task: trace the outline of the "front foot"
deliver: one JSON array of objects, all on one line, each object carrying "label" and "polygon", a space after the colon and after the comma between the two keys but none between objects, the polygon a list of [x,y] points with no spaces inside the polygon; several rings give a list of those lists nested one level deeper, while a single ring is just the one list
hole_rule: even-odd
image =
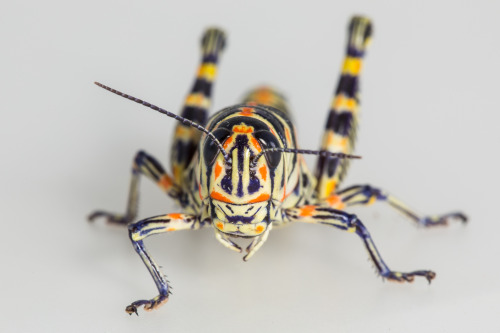
[{"label": "front foot", "polygon": [[163,295],[159,295],[154,298],[150,300],[142,300],[136,301],[126,307],[125,311],[131,316],[134,312],[137,316],[138,315],[137,308],[141,306],[144,306],[144,310],[149,311],[151,311],[158,308],[164,304],[169,300],[168,296]]},{"label": "front foot", "polygon": [[463,223],[466,223],[468,219],[466,215],[460,212],[455,212],[446,214],[438,216],[426,217],[425,217],[418,221],[420,222],[418,223],[426,227],[439,226],[443,226],[448,225],[448,223],[452,220],[457,220]]},{"label": "front foot", "polygon": [[126,225],[130,222],[131,222],[131,218],[129,218],[123,215],[110,213],[109,212],[101,211],[95,211],[88,216],[88,220],[89,222],[93,222],[94,220],[99,218],[103,218],[109,223],[115,224]]},{"label": "front foot", "polygon": [[383,277],[386,278],[391,281],[400,282],[413,282],[415,276],[421,276],[426,278],[429,284],[430,284],[433,279],[435,278],[436,274],[436,273],[432,271],[422,270],[420,271],[416,271],[408,273],[396,272],[390,271],[386,274],[382,274]]}]

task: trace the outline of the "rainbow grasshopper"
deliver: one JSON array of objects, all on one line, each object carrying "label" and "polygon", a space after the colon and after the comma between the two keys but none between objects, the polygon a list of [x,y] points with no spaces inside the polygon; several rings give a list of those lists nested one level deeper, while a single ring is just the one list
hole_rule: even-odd
[{"label": "rainbow grasshopper", "polygon": [[[120,215],[97,210],[88,217],[91,221],[99,217],[106,218],[109,222],[127,225],[133,246],[147,267],[159,291],[159,295],[149,300],[138,300],[126,307],[126,313],[133,314],[142,305],[147,311],[157,308],[168,300],[172,288],[144,245],[144,239],[150,235],[172,231],[213,227],[216,239],[229,249],[239,252],[244,250],[232,240],[239,238],[251,238],[243,260],[248,260],[265,242],[272,228],[294,222],[318,223],[355,233],[361,238],[379,274],[387,280],[412,282],[415,276],[422,276],[430,282],[436,274],[429,270],[418,270],[406,273],[390,270],[383,260],[364,224],[354,215],[346,213],[343,209],[355,205],[368,205],[378,201],[386,202],[420,225],[428,227],[447,224],[452,218],[466,222],[466,216],[458,212],[432,217],[419,216],[390,194],[369,185],[358,185],[338,190],[338,186],[346,173],[354,146],[359,106],[359,76],[365,51],[372,34],[372,25],[366,17],[353,17],[349,23],[347,48],[340,79],[332,101],[320,150],[316,151],[298,149],[295,132],[284,97],[271,88],[259,87],[248,94],[241,104],[228,107],[208,117],[212,87],[216,75],[218,60],[225,44],[225,34],[215,27],[206,31],[202,39],[202,58],[194,85],[187,97],[180,116],[141,100],[98,83],[103,88],[178,120],[174,135],[171,156],[173,175],[169,175],[155,158],[143,151],[138,152],[133,162],[132,177],[126,214]],[[139,178],[142,174],[154,182],[183,208],[184,212],[152,217],[136,222]],[[314,177],[308,170],[301,154],[315,154],[319,156]]]}]

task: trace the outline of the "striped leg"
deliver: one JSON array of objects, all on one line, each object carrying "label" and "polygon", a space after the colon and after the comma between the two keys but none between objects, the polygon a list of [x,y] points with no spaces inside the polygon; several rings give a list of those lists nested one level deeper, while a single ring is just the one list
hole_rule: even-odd
[{"label": "striped leg", "polygon": [[[224,32],[215,28],[205,30],[201,43],[202,49],[202,59],[197,74],[195,82],[185,101],[181,116],[201,125],[205,125],[208,119],[208,114],[211,102],[211,94],[213,82],[216,76],[217,70],[217,64],[220,54],[224,47],[225,41],[225,36]],[[176,127],[171,152],[171,163],[175,182],[185,188],[188,184],[184,184],[183,173],[191,160],[196,150],[201,134],[198,130],[190,126],[178,123]]]},{"label": "striped leg", "polygon": [[[349,154],[353,152],[356,134],[359,104],[359,75],[361,70],[364,53],[371,36],[372,30],[371,24],[368,19],[361,17],[353,17],[349,25],[347,49],[341,76],[331,106],[322,141],[321,149],[327,151],[344,153]],[[334,192],[344,176],[348,167],[349,159],[337,159],[333,158],[319,157],[316,169],[316,176],[318,180],[316,191],[318,199],[324,199]]]},{"label": "striped leg", "polygon": [[412,282],[415,276],[421,276],[426,278],[430,282],[436,275],[434,272],[426,270],[420,270],[407,273],[399,272],[390,270],[383,260],[378,251],[367,229],[355,215],[351,215],[342,211],[322,206],[311,205],[298,208],[287,209],[285,213],[291,222],[317,223],[332,226],[350,232],[354,232],[362,239],[369,254],[377,269],[381,276],[389,280],[401,282]]},{"label": "striped leg", "polygon": [[426,226],[427,227],[432,226],[447,225],[450,220],[458,220],[462,222],[466,222],[467,218],[462,212],[454,212],[446,214],[433,216],[421,216],[413,211],[406,205],[393,196],[377,188],[375,188],[369,185],[355,185],[342,190],[326,199],[326,201],[331,207],[335,208],[342,209],[346,206],[361,205],[369,205],[377,201],[387,202],[392,207],[399,211],[420,225]]},{"label": "striped leg", "polygon": [[172,178],[166,173],[161,165],[154,158],[143,151],[139,151],[134,159],[132,170],[132,175],[127,206],[125,214],[116,214],[98,210],[89,215],[88,219],[92,221],[97,218],[102,217],[106,218],[108,222],[122,224],[127,224],[134,220],[137,214],[139,193],[138,188],[141,174],[152,180],[154,182],[171,197],[179,200],[180,194],[179,188],[173,184]]},{"label": "striped leg", "polygon": [[197,216],[185,214],[169,214],[165,215],[152,217],[129,225],[129,236],[136,251],[139,255],[153,278],[160,295],[148,300],[139,300],[132,303],[126,307],[126,312],[130,314],[137,313],[137,308],[143,305],[145,310],[152,310],[157,308],[168,301],[168,298],[171,293],[171,288],[165,276],[161,273],[160,268],[152,258],[146,249],[143,240],[150,235],[173,231],[191,229],[196,230],[203,226],[208,224],[200,223]]}]

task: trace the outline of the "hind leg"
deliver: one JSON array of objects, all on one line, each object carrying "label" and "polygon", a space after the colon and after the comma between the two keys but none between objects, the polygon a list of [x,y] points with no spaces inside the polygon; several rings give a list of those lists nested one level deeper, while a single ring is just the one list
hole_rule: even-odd
[{"label": "hind leg", "polygon": [[[341,75],[331,105],[322,140],[321,150],[351,154],[354,149],[359,110],[359,81],[364,55],[372,33],[371,23],[367,18],[359,17],[353,17],[348,27],[348,42]],[[317,179],[316,196],[320,199],[325,199],[334,192],[346,173],[349,163],[349,159],[338,159],[319,156],[315,174]]]},{"label": "hind leg", "polygon": [[[202,52],[202,57],[193,86],[185,101],[184,107],[180,115],[185,118],[204,126],[208,119],[209,108],[211,104],[213,83],[217,74],[217,65],[220,55],[224,48],[226,36],[222,30],[216,28],[206,29],[201,42]],[[184,188],[188,185],[184,183],[183,173],[190,162],[197,148],[198,143],[201,137],[201,133],[196,129],[188,125],[179,122],[176,127],[171,152],[171,163],[175,182]]]}]

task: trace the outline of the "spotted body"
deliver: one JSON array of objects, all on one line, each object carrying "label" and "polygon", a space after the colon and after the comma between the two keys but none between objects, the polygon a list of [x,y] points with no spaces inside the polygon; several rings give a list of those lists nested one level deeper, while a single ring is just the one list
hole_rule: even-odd
[{"label": "spotted body", "polygon": [[[356,185],[339,190],[339,185],[348,168],[348,162],[354,147],[359,105],[359,78],[364,54],[372,34],[372,27],[368,18],[354,17],[349,24],[347,49],[340,80],[335,92],[327,121],[320,151],[303,150],[298,147],[296,133],[285,98],[273,88],[261,87],[253,90],[244,98],[243,103],[228,107],[208,117],[212,87],[217,71],[217,64],[225,43],[224,33],[218,29],[207,29],[202,40],[202,59],[193,88],[187,97],[180,116],[96,82],[96,84],[114,93],[144,105],[179,121],[175,130],[171,158],[173,176],[169,175],[158,161],[144,151],[140,151],[134,159],[127,211],[122,215],[99,211],[90,215],[90,221],[102,216],[110,222],[128,225],[130,238],[135,249],[147,267],[160,293],[152,299],[135,301],[126,308],[127,313],[136,313],[139,305],[150,311],[169,300],[170,285],[145,247],[144,239],[153,234],[212,226],[217,240],[227,247],[238,252],[244,251],[234,240],[242,237],[251,239],[243,259],[248,260],[266,241],[273,227],[298,222],[322,224],[355,233],[361,238],[380,275],[387,279],[397,281],[412,281],[415,276],[424,276],[429,282],[436,276],[433,271],[421,270],[405,273],[390,270],[381,257],[367,229],[357,217],[343,210],[351,205],[368,205],[378,201],[386,202],[419,224],[425,226],[443,225],[454,218],[465,221],[466,217],[461,212],[432,217],[421,217],[388,193],[368,185]],[[151,179],[183,208],[184,213],[171,213],[134,222],[137,212],[138,188],[141,175]],[[308,169],[301,154],[315,154],[319,156],[314,177]]]}]

